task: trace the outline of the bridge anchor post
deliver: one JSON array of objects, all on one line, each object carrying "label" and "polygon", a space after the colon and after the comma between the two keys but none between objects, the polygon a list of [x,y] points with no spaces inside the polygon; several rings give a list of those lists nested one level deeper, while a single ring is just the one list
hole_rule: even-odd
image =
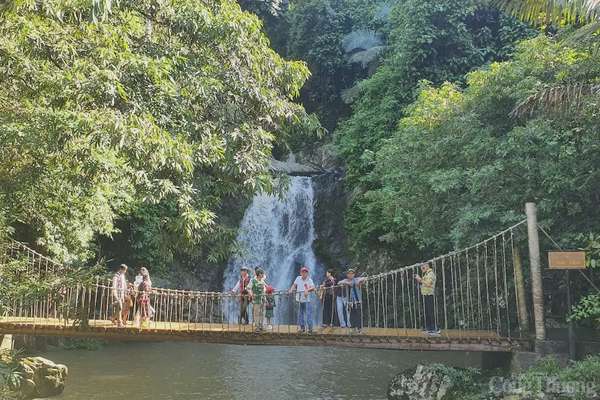
[{"label": "bridge anchor post", "polygon": [[535,332],[536,344],[536,352],[538,352],[538,343],[545,341],[546,337],[544,310],[544,305],[540,251],[537,217],[537,209],[536,204],[529,201],[526,205],[528,240],[532,286],[532,292]]}]

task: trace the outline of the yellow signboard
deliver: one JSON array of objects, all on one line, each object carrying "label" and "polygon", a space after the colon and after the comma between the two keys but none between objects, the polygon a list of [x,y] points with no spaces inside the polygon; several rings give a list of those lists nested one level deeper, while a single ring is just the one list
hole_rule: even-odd
[{"label": "yellow signboard", "polygon": [[551,251],[553,252],[548,252],[549,266],[550,269],[555,269],[559,270],[568,269],[586,269],[586,256],[584,251]]}]

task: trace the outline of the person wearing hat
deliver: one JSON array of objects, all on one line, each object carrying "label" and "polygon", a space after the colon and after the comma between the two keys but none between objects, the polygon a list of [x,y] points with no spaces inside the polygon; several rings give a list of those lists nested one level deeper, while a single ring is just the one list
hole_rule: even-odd
[{"label": "person wearing hat", "polygon": [[362,333],[362,286],[366,280],[366,277],[356,277],[354,268],[349,268],[346,273],[346,278],[338,282],[339,285],[346,288],[346,304],[349,316],[349,321],[352,328],[356,333]]},{"label": "person wearing hat", "polygon": [[260,332],[264,330],[265,294],[265,289],[266,285],[265,280],[265,272],[260,268],[255,269],[255,277],[251,279],[247,289],[252,300],[252,305],[253,321],[255,326],[256,332]]},{"label": "person wearing hat", "polygon": [[315,286],[312,280],[309,276],[309,269],[304,265],[300,270],[300,276],[297,277],[289,290],[289,293],[296,293],[296,300],[299,304],[298,323],[300,332],[306,332],[306,328],[308,328],[308,332],[312,333],[313,328],[311,300],[311,293],[315,292]]},{"label": "person wearing hat", "polygon": [[241,267],[240,272],[240,278],[232,290],[233,293],[239,293],[240,315],[238,321],[239,324],[243,324],[245,325],[249,324],[248,308],[250,300],[250,295],[248,289],[250,282],[249,269],[246,267]]},{"label": "person wearing hat", "polygon": [[113,314],[112,321],[119,327],[123,327],[123,311],[125,299],[128,287],[126,273],[128,268],[126,264],[121,264],[113,277],[111,289],[112,299],[112,308]]},{"label": "person wearing hat", "polygon": [[435,290],[436,277],[434,272],[429,263],[425,263],[421,265],[422,278],[420,275],[415,275],[415,279],[420,285],[420,289],[424,302],[424,323],[425,327],[424,332],[429,335],[439,335],[440,333],[436,326],[435,319],[434,294]]}]

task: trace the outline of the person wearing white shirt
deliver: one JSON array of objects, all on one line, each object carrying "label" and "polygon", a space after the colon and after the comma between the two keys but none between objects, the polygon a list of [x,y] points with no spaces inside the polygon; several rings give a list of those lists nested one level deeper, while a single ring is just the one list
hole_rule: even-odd
[{"label": "person wearing white shirt", "polygon": [[315,286],[312,280],[309,276],[309,270],[307,267],[303,266],[300,271],[300,276],[297,277],[289,290],[289,293],[296,293],[295,299],[299,304],[298,323],[300,332],[306,332],[306,328],[308,328],[308,332],[312,333],[313,328],[312,313],[312,308],[311,303],[312,295],[315,291]]},{"label": "person wearing white shirt", "polygon": [[113,277],[112,282],[112,295],[113,322],[119,327],[123,327],[123,321],[122,317],[123,307],[125,299],[125,295],[127,290],[127,282],[126,273],[128,268],[126,264],[121,264],[118,270]]},{"label": "person wearing white shirt", "polygon": [[144,280],[144,277],[148,276],[148,280],[151,287],[152,284],[149,272],[147,268],[145,267],[141,267],[139,271],[138,275],[136,275],[134,282],[134,286],[135,290],[137,290]]},{"label": "person wearing white shirt", "polygon": [[249,324],[248,306],[251,300],[251,295],[249,294],[248,287],[250,283],[249,269],[245,266],[240,269],[240,278],[233,289],[232,288],[232,293],[239,293],[240,315],[238,321],[239,325],[243,324],[245,325]]}]

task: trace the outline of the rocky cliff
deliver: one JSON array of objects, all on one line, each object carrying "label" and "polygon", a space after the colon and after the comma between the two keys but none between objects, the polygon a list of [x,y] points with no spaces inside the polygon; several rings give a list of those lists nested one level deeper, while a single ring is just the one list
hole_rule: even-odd
[{"label": "rocky cliff", "polygon": [[313,177],[313,185],[315,192],[315,226],[316,240],[314,245],[315,253],[319,260],[324,264],[326,268],[333,268],[339,271],[343,270],[349,261],[348,256],[346,236],[344,226],[344,214],[346,207],[347,196],[344,190],[343,181],[343,172],[337,168],[329,172]]}]

